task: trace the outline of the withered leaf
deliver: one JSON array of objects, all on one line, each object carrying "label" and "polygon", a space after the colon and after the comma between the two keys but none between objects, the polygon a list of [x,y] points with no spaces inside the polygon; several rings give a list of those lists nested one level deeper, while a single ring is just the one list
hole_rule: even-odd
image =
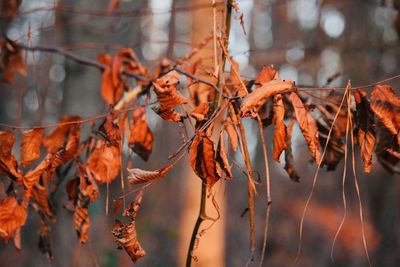
[{"label": "withered leaf", "polygon": [[117,219],[115,225],[112,231],[114,238],[118,245],[122,247],[128,254],[134,263],[142,257],[146,255],[145,250],[141,246],[137,238],[137,234],[135,226],[135,221],[125,225],[120,222]]},{"label": "withered leaf", "polygon": [[170,109],[162,110],[161,107],[153,107],[152,110],[156,113],[163,119],[170,122],[178,122],[182,121],[183,117],[183,115],[182,114],[177,112],[172,109]]},{"label": "withered leaf", "polygon": [[15,158],[12,154],[12,151],[15,140],[15,137],[13,133],[9,131],[1,131],[0,134],[0,173],[8,176],[12,179],[16,181],[20,181],[21,177],[21,173],[19,169],[18,170],[17,162]]},{"label": "withered leaf", "polygon": [[318,130],[316,121],[311,115],[306,108],[298,95],[294,92],[290,94],[290,99],[295,112],[295,115],[299,125],[299,127],[306,141],[311,155],[315,160],[318,165],[320,161],[320,150],[319,152],[320,145],[318,135]]},{"label": "withered leaf", "polygon": [[189,156],[190,164],[194,171],[207,185],[210,189],[220,178],[216,171],[216,166],[214,158],[215,158],[214,145],[211,139],[207,136],[205,132],[198,132],[192,143],[190,147]]},{"label": "withered leaf", "polygon": [[143,170],[138,168],[128,169],[128,180],[129,184],[138,184],[148,182],[154,180],[159,179],[167,174],[173,166],[172,164],[169,164],[155,171],[149,171]]},{"label": "withered leaf", "polygon": [[100,195],[100,192],[97,184],[94,178],[86,168],[82,165],[80,165],[79,168],[79,192],[84,196],[89,198],[90,202],[94,202]]},{"label": "withered leaf", "polygon": [[230,164],[229,164],[226,152],[224,137],[223,133],[221,132],[217,148],[215,159],[217,170],[219,177],[228,179],[232,179],[233,177]]},{"label": "withered leaf", "polygon": [[227,134],[229,138],[230,144],[233,151],[235,151],[237,150],[238,142],[238,135],[235,129],[235,127],[232,120],[230,116],[228,116],[225,121],[225,123],[224,127]]},{"label": "withered leaf", "polygon": [[398,142],[400,145],[400,137],[399,133],[400,129],[400,99],[395,93],[391,87],[386,85],[376,85],[371,95],[371,109],[382,123],[389,131],[392,135],[396,136]]},{"label": "withered leaf", "polygon": [[374,116],[372,111],[368,100],[364,91],[360,91],[356,90],[358,91],[354,91],[354,96],[356,104],[356,125],[358,132],[357,132],[359,144],[361,149],[361,153],[364,164],[364,171],[368,173],[371,171],[372,165],[372,155],[374,150],[375,142],[375,129]]},{"label": "withered leaf", "polygon": [[273,152],[273,157],[275,161],[279,162],[279,159],[282,152],[286,149],[287,145],[286,141],[287,139],[286,126],[284,123],[284,117],[285,113],[283,101],[281,95],[275,95],[274,98],[273,110],[274,112],[274,119],[275,129],[274,133]]},{"label": "withered leaf", "polygon": [[[377,142],[376,146],[375,153],[379,162],[388,172],[392,173],[400,173],[396,167],[400,160],[399,158],[394,155],[394,153],[400,153],[400,145],[398,144],[396,136],[393,136],[385,126],[379,121],[377,121],[376,126],[376,130]],[[391,152],[388,151],[393,151]]]},{"label": "withered leaf", "polygon": [[36,183],[33,188],[32,191],[32,197],[33,199],[39,206],[43,211],[43,213],[47,215],[49,218],[54,219],[54,214],[53,214],[51,205],[48,198],[48,190],[47,185],[42,185],[38,183]]},{"label": "withered leaf", "polygon": [[16,72],[19,72],[21,75],[26,76],[26,66],[23,55],[23,51],[19,45],[15,42],[9,39],[0,43],[2,55],[2,60],[0,66],[1,70],[4,70],[3,81],[7,83],[11,84]]},{"label": "withered leaf", "polygon": [[254,112],[258,112],[259,108],[266,102],[269,97],[282,92],[289,90],[292,86],[293,82],[289,80],[283,81],[279,81],[273,80],[258,88],[244,98],[241,107],[241,116],[244,117],[254,116]]},{"label": "withered leaf", "polygon": [[97,58],[99,62],[106,66],[102,73],[101,94],[103,98],[107,105],[113,105],[122,97],[124,89],[124,84],[120,78],[120,74],[122,71],[122,62],[119,57],[114,57],[114,59],[111,55],[105,54],[99,54]]},{"label": "withered leaf", "polygon": [[21,147],[21,154],[22,160],[21,165],[25,166],[26,165],[30,164],[34,161],[40,158],[40,147],[44,131],[44,128],[36,128],[23,132]]},{"label": "withered leaf", "polygon": [[119,173],[119,170],[121,166],[120,148],[119,146],[109,145],[103,140],[99,140],[97,146],[92,153],[89,158],[87,163],[87,167],[93,176],[96,182],[100,184],[105,183],[109,183],[115,179]]},{"label": "withered leaf", "polygon": [[154,90],[157,96],[158,102],[159,100],[161,110],[169,110],[179,105],[187,103],[187,101],[177,90],[176,86],[179,81],[179,75],[176,71],[172,71],[160,78],[153,82]]},{"label": "withered leaf", "polygon": [[257,87],[262,86],[269,82],[273,80],[279,80],[279,75],[277,71],[275,70],[273,66],[264,66],[263,68],[258,75],[255,81],[255,83]]},{"label": "withered leaf", "polygon": [[118,117],[116,113],[112,112],[105,118],[105,119],[101,126],[99,128],[98,133],[100,133],[107,141],[107,142],[113,144],[111,145],[119,146],[121,141],[121,133],[120,129],[118,125]]},{"label": "withered leaf", "polygon": [[26,198],[29,199],[31,195],[31,191],[33,187],[39,180],[42,175],[47,171],[51,172],[51,166],[53,162],[54,158],[54,154],[48,154],[35,168],[30,170],[23,176],[23,180],[22,183],[24,187],[25,191],[24,193]]},{"label": "withered leaf", "polygon": [[200,122],[205,120],[206,118],[206,116],[209,110],[209,104],[207,103],[201,103],[190,113],[190,117],[191,116],[196,119],[196,121]]},{"label": "withered leaf", "polygon": [[130,148],[144,160],[147,161],[152,151],[153,145],[153,141],[154,137],[147,123],[146,116],[146,110],[143,106],[139,108],[134,110],[132,114],[130,129],[130,135],[128,143]]},{"label": "withered leaf", "polygon": [[75,210],[74,213],[74,223],[75,229],[77,232],[79,239],[82,244],[87,242],[86,241],[88,240],[89,236],[90,220],[87,208],[82,207],[78,205]]},{"label": "withered leaf", "polygon": [[6,242],[15,235],[17,230],[25,224],[27,216],[27,211],[26,204],[23,203],[19,204],[16,198],[11,196],[7,196],[7,197],[0,201],[0,237]]},{"label": "withered leaf", "polygon": [[291,180],[295,182],[299,182],[300,178],[296,171],[294,167],[294,160],[292,152],[292,135],[294,123],[295,119],[292,119],[287,129],[287,134],[285,156],[285,166],[284,168],[288,174]]},{"label": "withered leaf", "polygon": [[70,137],[74,133],[80,129],[78,125],[76,124],[72,124],[72,122],[77,121],[81,119],[81,117],[77,116],[65,116],[60,119],[60,125],[50,134],[44,137],[42,142],[44,146],[49,153],[56,153],[59,149],[64,148]]},{"label": "withered leaf", "polygon": [[230,60],[231,64],[230,75],[230,81],[233,87],[235,92],[237,92],[237,96],[244,96],[248,94],[247,90],[244,88],[243,87],[242,82],[239,76],[238,77],[239,71],[239,64],[235,60],[231,58]]}]

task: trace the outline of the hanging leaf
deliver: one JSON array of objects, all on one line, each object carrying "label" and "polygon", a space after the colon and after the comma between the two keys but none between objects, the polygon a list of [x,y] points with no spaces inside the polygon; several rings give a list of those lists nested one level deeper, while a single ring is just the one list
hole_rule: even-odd
[{"label": "hanging leaf", "polygon": [[221,132],[217,148],[215,159],[217,170],[219,177],[227,179],[232,179],[233,177],[230,164],[229,164],[228,160],[225,149],[226,150],[224,142],[224,136],[222,132]]},{"label": "hanging leaf", "polygon": [[228,116],[225,121],[225,123],[224,127],[229,139],[232,150],[236,152],[238,144],[238,135],[236,131],[232,120],[230,116]]},{"label": "hanging leaf", "polygon": [[190,163],[194,171],[207,185],[210,189],[220,178],[216,171],[216,166],[214,158],[215,156],[214,149],[214,145],[210,138],[208,138],[205,132],[198,132],[192,143],[190,147],[189,156]]},{"label": "hanging leaf", "polygon": [[258,75],[255,81],[256,87],[260,87],[273,80],[279,80],[279,75],[272,65],[270,66],[264,66],[263,68]]},{"label": "hanging leaf", "polygon": [[201,103],[190,113],[190,117],[191,116],[198,122],[204,121],[209,110],[209,104],[207,103]]},{"label": "hanging leaf", "polygon": [[122,65],[121,61],[112,57],[111,55],[105,54],[99,54],[96,59],[101,63],[105,65],[105,69],[103,70],[102,75],[101,94],[103,98],[107,105],[113,105],[122,97],[124,89],[124,83],[120,79],[120,73]]},{"label": "hanging leaf", "polygon": [[320,150],[319,152],[320,145],[318,135],[318,130],[317,125],[315,120],[308,111],[297,94],[293,92],[290,95],[290,97],[300,129],[306,141],[311,155],[315,160],[317,164],[320,162]]},{"label": "hanging leaf", "polygon": [[187,100],[182,96],[180,94],[177,90],[176,86],[179,81],[179,74],[175,71],[174,71],[167,74],[153,82],[154,90],[157,96],[157,98],[160,104],[160,109],[165,110],[169,110],[179,105],[187,103]]},{"label": "hanging leaf", "polygon": [[12,151],[15,140],[15,137],[12,132],[8,131],[1,131],[0,134],[0,174],[4,174],[6,175],[15,181],[20,181],[21,177],[21,173],[19,169],[18,170],[17,162],[15,158],[12,154]]},{"label": "hanging leaf", "polygon": [[243,83],[238,75],[239,73],[239,64],[234,59],[230,59],[231,64],[230,75],[230,81],[234,90],[235,91],[231,93],[237,92],[237,96],[244,96],[248,94],[247,90],[244,88],[243,87],[242,83]]},{"label": "hanging leaf", "polygon": [[97,146],[92,153],[89,158],[87,163],[87,167],[93,176],[96,182],[100,184],[105,183],[109,183],[113,181],[117,176],[119,174],[119,170],[121,166],[121,159],[120,154],[121,152],[119,146],[109,145],[103,140],[99,140]]},{"label": "hanging leaf", "polygon": [[2,200],[0,202],[0,236],[6,243],[11,238],[13,238],[19,228],[21,228],[25,224],[27,216],[27,209],[25,204],[19,204],[16,198],[11,196],[7,196]]},{"label": "hanging leaf", "polygon": [[0,70],[4,71],[3,80],[5,82],[11,84],[13,80],[16,73],[17,72],[24,76],[27,74],[25,61],[24,60],[23,51],[21,47],[15,42],[9,39],[5,40],[7,41],[0,42],[1,59]]},{"label": "hanging leaf", "polygon": [[114,238],[118,244],[120,246],[127,252],[134,264],[137,260],[146,255],[145,250],[141,246],[137,238],[137,234],[135,226],[135,221],[125,225],[120,222],[117,219],[115,225],[112,231]]},{"label": "hanging leaf", "polygon": [[287,144],[286,141],[287,139],[286,126],[284,123],[284,117],[285,113],[283,101],[281,95],[275,95],[274,98],[273,113],[274,111],[274,121],[275,129],[274,133],[273,152],[273,157],[275,161],[279,162],[279,159],[282,152],[287,148]]},{"label": "hanging leaf", "polygon": [[159,107],[152,107],[153,111],[156,113],[163,119],[170,122],[181,122],[183,118],[183,115],[177,112],[172,109],[163,110]]},{"label": "hanging leaf", "polygon": [[136,184],[144,183],[158,179],[159,179],[167,174],[173,166],[172,164],[169,164],[155,171],[146,171],[138,168],[128,169],[128,182],[133,185]]},{"label": "hanging leaf", "polygon": [[77,232],[80,241],[83,245],[88,240],[89,236],[90,220],[88,212],[88,209],[80,206],[79,206],[75,209],[74,216],[74,223],[75,229]]},{"label": "hanging leaf", "polygon": [[116,113],[112,112],[106,117],[101,126],[99,128],[98,133],[107,140],[107,142],[113,145],[118,146],[120,145],[121,139],[121,132],[118,123],[118,116]]},{"label": "hanging leaf", "polygon": [[153,141],[154,137],[147,123],[146,116],[146,110],[143,106],[139,108],[134,110],[132,115],[130,128],[129,147],[144,160],[147,161],[152,151],[153,145]]},{"label": "hanging leaf", "polygon": [[60,149],[64,148],[66,144],[69,140],[71,133],[75,133],[75,131],[78,131],[79,127],[77,127],[78,124],[72,122],[78,121],[82,118],[78,116],[66,116],[61,118],[59,122],[60,124],[52,133],[48,135],[43,138],[43,145],[49,153],[56,153]]},{"label": "hanging leaf", "polygon": [[364,171],[368,173],[371,171],[372,165],[372,154],[374,150],[375,140],[375,129],[374,116],[365,92],[357,90],[358,91],[354,91],[354,96],[356,104],[356,123],[358,139],[361,150],[361,153],[364,164]]},{"label": "hanging leaf", "polygon": [[23,132],[21,147],[21,154],[22,160],[21,165],[25,166],[30,164],[36,160],[39,159],[40,155],[40,147],[44,131],[44,128],[36,128]]},{"label": "hanging leaf", "polygon": [[49,218],[54,220],[55,219],[50,202],[49,203],[48,189],[46,185],[42,185],[38,183],[36,183],[33,188],[32,191],[32,197],[33,199],[38,205],[42,210],[44,214],[48,216]]},{"label": "hanging leaf", "polygon": [[396,167],[400,160],[400,159],[393,154],[400,152],[400,145],[398,144],[396,136],[393,136],[385,126],[379,121],[377,121],[376,126],[376,131],[377,141],[375,151],[375,153],[379,162],[388,172],[392,173],[400,173],[400,172]]},{"label": "hanging leaf", "polygon": [[293,128],[295,120],[293,119],[292,119],[289,124],[287,131],[285,157],[285,166],[284,168],[288,174],[291,180],[295,182],[299,182],[300,178],[296,171],[294,167],[294,160],[292,152],[292,136]]},{"label": "hanging leaf", "polygon": [[95,201],[100,195],[100,192],[97,183],[88,171],[83,165],[79,165],[79,191],[83,196],[88,197],[91,203]]},{"label": "hanging leaf", "polygon": [[26,198],[29,199],[31,196],[31,191],[33,186],[38,182],[40,178],[44,173],[48,171],[51,172],[50,170],[54,159],[54,155],[52,154],[48,154],[35,168],[28,171],[23,177],[22,183],[24,187],[25,191],[24,193]]},{"label": "hanging leaf", "polygon": [[277,81],[273,80],[258,88],[244,98],[241,107],[241,117],[247,117],[251,116],[253,117],[255,116],[254,112],[258,112],[261,106],[266,102],[269,97],[288,90],[291,89],[293,83],[289,80],[283,81]]},{"label": "hanging leaf", "polygon": [[398,142],[400,145],[400,137],[399,133],[400,129],[400,100],[391,87],[386,85],[376,85],[371,95],[371,109],[382,123],[389,131],[392,135],[396,136]]}]

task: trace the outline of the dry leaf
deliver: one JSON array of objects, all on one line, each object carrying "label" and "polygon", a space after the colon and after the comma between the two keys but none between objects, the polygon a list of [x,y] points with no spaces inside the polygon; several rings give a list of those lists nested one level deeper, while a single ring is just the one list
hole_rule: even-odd
[{"label": "dry leaf", "polygon": [[244,96],[248,94],[247,90],[244,89],[246,88],[243,88],[241,79],[238,77],[239,71],[239,65],[232,57],[230,60],[231,64],[230,75],[230,81],[234,90],[235,91],[231,93],[234,94],[237,92],[237,96]]},{"label": "dry leaf", "polygon": [[116,146],[120,146],[121,140],[121,132],[118,123],[118,116],[116,113],[112,112],[106,117],[101,126],[99,128],[98,133],[107,140],[107,142],[111,144]]},{"label": "dry leaf", "polygon": [[393,135],[395,135],[399,144],[400,144],[400,137],[399,133],[400,129],[400,100],[395,93],[391,87],[386,85],[376,85],[371,95],[371,109],[382,123],[389,131]]},{"label": "dry leaf", "polygon": [[311,155],[315,160],[318,165],[320,161],[320,150],[319,152],[320,145],[318,135],[318,131],[317,124],[315,120],[308,111],[297,94],[293,92],[290,95],[290,99],[293,106],[298,123],[301,131],[306,141]]},{"label": "dry leaf", "polygon": [[173,166],[172,164],[169,164],[155,171],[146,171],[138,168],[128,169],[128,182],[133,185],[148,182],[154,180],[159,179],[167,174]]},{"label": "dry leaf", "polygon": [[375,142],[375,129],[374,116],[372,111],[368,100],[364,91],[360,91],[356,90],[358,91],[354,91],[354,96],[356,103],[356,125],[358,132],[358,139],[361,150],[361,153],[364,164],[364,171],[368,173],[371,171],[372,165],[372,154],[374,150]]},{"label": "dry leaf", "polygon": [[128,144],[130,148],[144,160],[147,161],[152,151],[153,145],[153,141],[154,137],[147,123],[146,116],[146,110],[143,106],[139,108],[134,110],[132,114],[130,129],[130,135]]},{"label": "dry leaf", "polygon": [[160,104],[160,109],[164,110],[168,110],[173,108],[179,105],[187,103],[187,100],[182,96],[180,94],[177,90],[176,86],[179,81],[179,74],[175,71],[174,71],[167,74],[153,82],[154,90],[157,96],[157,98]]},{"label": "dry leaf", "polygon": [[26,67],[23,55],[23,51],[19,45],[15,42],[9,39],[6,40],[0,43],[0,50],[2,53],[1,57],[2,57],[0,66],[1,70],[4,70],[3,81],[7,83],[11,84],[14,78],[16,72],[18,72],[25,77],[27,73],[26,71]]},{"label": "dry leaf", "polygon": [[113,57],[107,54],[99,54],[97,58],[99,62],[105,65],[105,69],[103,70],[102,75],[101,94],[103,98],[107,105],[113,105],[118,102],[118,100],[122,97],[124,89],[124,84],[120,78],[120,74],[122,71],[122,61],[117,57]]},{"label": "dry leaf", "polygon": [[232,179],[233,177],[230,164],[229,164],[226,152],[225,150],[226,150],[224,142],[224,137],[223,132],[221,132],[217,148],[215,159],[217,171],[219,177],[228,179]]},{"label": "dry leaf", "polygon": [[140,258],[146,255],[146,253],[142,247],[137,239],[137,234],[135,226],[135,221],[125,225],[120,222],[117,219],[115,225],[112,231],[114,238],[120,247],[121,246],[126,251],[134,263]]},{"label": "dry leaf", "polygon": [[273,152],[273,157],[275,161],[279,162],[279,159],[281,154],[287,147],[286,141],[287,139],[286,127],[284,123],[284,117],[285,113],[283,101],[281,95],[277,95],[275,96],[274,97],[274,103],[273,107],[274,113],[274,119],[275,129],[274,133]]},{"label": "dry leaf", "polygon": [[40,158],[40,147],[44,131],[44,128],[36,128],[23,132],[21,147],[21,154],[22,160],[21,165],[25,166],[30,164],[34,161]]},{"label": "dry leaf", "polygon": [[25,224],[27,216],[27,209],[25,204],[19,204],[16,198],[11,196],[7,196],[7,197],[0,201],[0,237],[6,242],[15,235],[17,230]]},{"label": "dry leaf", "polygon": [[21,173],[19,169],[18,170],[17,162],[15,158],[12,154],[12,151],[15,140],[15,137],[12,132],[8,131],[1,131],[0,134],[0,173],[7,175],[7,176],[16,181],[20,181],[21,177]]},{"label": "dry leaf", "polygon": [[238,144],[238,135],[235,129],[235,127],[231,118],[231,117],[228,116],[225,121],[225,130],[227,134],[228,135],[232,150],[236,152]]},{"label": "dry leaf", "polygon": [[74,134],[77,135],[76,131],[81,128],[79,128],[78,124],[68,124],[71,122],[78,121],[82,118],[78,116],[65,116],[60,119],[59,123],[61,124],[50,134],[44,137],[42,142],[44,146],[49,153],[56,153],[60,149],[64,148],[69,140],[70,136]]},{"label": "dry leaf", "polygon": [[109,183],[113,181],[117,176],[119,174],[119,170],[121,166],[121,159],[120,154],[121,152],[119,146],[109,145],[103,140],[99,140],[98,145],[93,151],[89,158],[87,163],[87,167],[93,176],[96,182],[100,184],[105,183]]},{"label": "dry leaf", "polygon": [[38,183],[37,183],[33,186],[32,193],[32,198],[38,205],[42,210],[44,214],[48,216],[49,218],[54,219],[54,215],[48,198],[48,189],[46,185],[42,185]]},{"label": "dry leaf", "polygon": [[74,225],[81,243],[84,244],[88,240],[89,236],[90,220],[87,208],[84,208],[78,205],[79,206],[75,209],[74,216]]},{"label": "dry leaf", "polygon": [[220,178],[217,173],[216,170],[214,147],[213,142],[207,136],[205,132],[198,132],[191,145],[189,153],[189,157],[190,163],[194,171],[207,185],[210,189]]},{"label": "dry leaf", "polygon": [[163,119],[170,122],[178,122],[182,121],[183,117],[183,115],[182,114],[177,112],[172,109],[163,110],[159,107],[153,107],[152,110],[156,113]]},{"label": "dry leaf", "polygon": [[190,113],[190,117],[191,116],[198,122],[204,121],[209,110],[209,104],[207,103],[201,103]]},{"label": "dry leaf", "polygon": [[259,108],[266,102],[269,97],[282,92],[289,90],[292,86],[293,82],[288,80],[284,81],[277,81],[273,80],[258,88],[244,98],[241,107],[241,117],[255,116],[254,112],[258,112]]},{"label": "dry leaf", "polygon": [[292,119],[287,129],[286,149],[285,152],[285,166],[284,168],[288,174],[291,180],[295,182],[299,182],[300,178],[296,171],[294,167],[294,160],[292,152],[292,135],[294,123],[295,119]]},{"label": "dry leaf", "polygon": [[273,66],[264,66],[263,68],[258,75],[255,81],[256,87],[260,87],[273,80],[279,80],[279,75],[277,71],[275,70]]}]

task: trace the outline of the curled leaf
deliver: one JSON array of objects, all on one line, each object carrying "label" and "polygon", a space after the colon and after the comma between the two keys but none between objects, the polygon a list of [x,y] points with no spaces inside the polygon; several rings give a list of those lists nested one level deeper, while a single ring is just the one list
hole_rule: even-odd
[{"label": "curled leaf", "polygon": [[294,119],[292,119],[287,129],[286,149],[285,152],[285,166],[284,168],[288,174],[291,180],[295,182],[299,182],[300,178],[296,171],[294,167],[294,160],[292,152],[292,135],[294,123]]},{"label": "curled leaf", "polygon": [[133,112],[131,121],[129,143],[129,147],[144,160],[147,161],[152,151],[153,145],[153,141],[154,137],[150,129],[147,124],[146,115],[146,109],[143,107],[136,109]]},{"label": "curled leaf", "polygon": [[231,117],[228,116],[225,121],[225,123],[224,127],[229,139],[232,150],[235,151],[237,150],[238,142],[238,135],[232,120]]},{"label": "curled leaf", "polygon": [[292,86],[293,82],[289,80],[283,81],[279,81],[273,80],[258,88],[244,98],[242,103],[240,112],[242,117],[254,116],[254,112],[258,112],[261,106],[266,102],[269,97],[282,92],[289,90]]},{"label": "curled leaf", "polygon": [[77,232],[77,234],[81,243],[86,243],[89,237],[90,220],[88,212],[88,209],[80,206],[79,206],[75,209],[74,214],[74,223],[75,229]]},{"label": "curled leaf", "polygon": [[0,173],[8,176],[12,179],[16,181],[20,181],[21,177],[21,173],[19,169],[18,170],[17,162],[15,158],[12,154],[12,151],[15,140],[15,137],[13,133],[9,131],[1,131],[0,134]]},{"label": "curled leaf", "polygon": [[318,135],[318,130],[316,121],[311,115],[306,108],[300,98],[295,92],[290,94],[290,100],[291,100],[300,129],[306,141],[311,155],[319,165],[320,159],[320,150],[319,152],[320,145]]},{"label": "curled leaf", "polygon": [[21,149],[22,165],[27,165],[40,158],[40,146],[44,131],[44,128],[36,128],[24,132],[22,138]]},{"label": "curled leaf", "polygon": [[9,196],[0,201],[0,237],[6,242],[16,234],[19,228],[20,228],[25,224],[27,217],[27,211],[26,207],[23,203],[19,204],[16,198],[11,196]]},{"label": "curled leaf", "polygon": [[214,145],[211,139],[207,136],[205,132],[198,132],[192,143],[190,147],[189,156],[189,160],[192,167],[194,171],[207,185],[210,189],[220,178],[216,171],[216,166],[214,158],[215,158]]},{"label": "curled leaf", "polygon": [[182,96],[180,94],[177,90],[176,86],[179,81],[179,74],[175,71],[174,71],[167,74],[153,82],[154,90],[157,96],[157,98],[160,104],[160,109],[164,110],[168,110],[174,108],[174,107],[182,104],[187,103],[187,100]]},{"label": "curled leaf", "polygon": [[56,153],[60,149],[64,148],[69,139],[72,135],[77,135],[76,131],[78,131],[79,127],[78,125],[71,122],[77,121],[81,119],[79,116],[66,116],[60,119],[60,125],[50,134],[44,137],[42,142],[44,146],[49,153]]},{"label": "curled leaf", "polygon": [[120,222],[117,219],[115,225],[112,231],[115,241],[126,251],[134,263],[142,257],[146,255],[145,250],[141,246],[137,238],[137,234],[135,226],[135,221],[125,225]]},{"label": "curled leaf", "polygon": [[172,109],[168,109],[164,110],[160,108],[162,107],[152,107],[153,111],[156,113],[163,119],[170,122],[178,122],[182,121],[183,117],[183,115],[182,114],[177,112]]},{"label": "curled leaf", "polygon": [[279,80],[279,75],[272,65],[270,66],[264,66],[263,68],[258,75],[255,81],[256,86],[262,86],[267,83],[273,80]]},{"label": "curled leaf", "polygon": [[275,129],[274,133],[273,152],[273,157],[275,161],[279,162],[279,159],[282,152],[286,149],[287,145],[286,141],[287,139],[286,127],[284,123],[284,117],[285,113],[283,101],[281,95],[278,95],[274,96],[274,103],[273,107],[274,113],[274,119]]},{"label": "curled leaf", "polygon": [[209,110],[209,104],[207,103],[201,103],[190,113],[190,117],[191,116],[196,119],[196,121],[200,122],[205,120],[206,118],[206,116]]},{"label": "curled leaf", "polygon": [[147,182],[158,179],[166,175],[170,170],[173,166],[172,164],[169,164],[155,171],[146,171],[138,168],[128,169],[128,182],[131,184],[138,184]]},{"label": "curled leaf", "polygon": [[364,171],[368,173],[371,171],[372,165],[372,155],[374,150],[375,140],[375,129],[374,116],[370,106],[370,103],[366,97],[366,93],[362,91],[354,91],[354,96],[356,104],[356,123],[358,134],[357,132],[359,144],[361,149],[361,153],[364,164]]},{"label": "curled leaf", "polygon": [[3,80],[5,82],[11,84],[13,80],[16,73],[17,72],[24,76],[27,74],[25,60],[24,62],[23,52],[22,48],[15,42],[9,39],[5,40],[7,41],[0,42],[1,59],[0,70],[4,71]]}]

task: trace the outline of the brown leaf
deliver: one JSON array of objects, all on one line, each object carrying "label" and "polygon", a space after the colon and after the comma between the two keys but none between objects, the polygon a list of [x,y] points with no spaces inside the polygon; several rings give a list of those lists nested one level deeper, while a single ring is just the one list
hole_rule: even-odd
[{"label": "brown leaf", "polygon": [[79,206],[75,209],[74,216],[74,225],[81,243],[84,244],[88,240],[89,236],[90,220],[88,212],[88,209],[80,206]]},{"label": "brown leaf", "polygon": [[231,117],[227,117],[225,121],[225,130],[229,138],[230,144],[233,151],[235,151],[237,150],[238,142],[238,135],[232,120]]},{"label": "brown leaf", "polygon": [[356,125],[358,132],[358,139],[361,150],[361,153],[364,164],[364,171],[368,173],[371,171],[372,165],[372,154],[374,150],[375,142],[375,130],[374,115],[371,109],[369,101],[366,97],[366,93],[363,91],[356,90],[358,91],[354,91],[354,96],[356,104]]},{"label": "brown leaf", "polygon": [[229,164],[226,152],[225,150],[226,150],[224,142],[224,136],[222,132],[221,133],[218,144],[215,158],[216,166],[219,177],[228,179],[232,179],[233,177],[230,164]]},{"label": "brown leaf", "polygon": [[121,132],[118,123],[118,116],[115,112],[111,112],[106,118],[102,124],[99,128],[98,133],[100,133],[107,141],[109,143],[116,146],[119,146],[121,141]]},{"label": "brown leaf", "polygon": [[398,142],[400,145],[400,137],[399,133],[400,129],[400,100],[391,87],[386,85],[376,85],[371,95],[371,109],[382,123],[389,131],[392,135],[396,136]]},{"label": "brown leaf", "polygon": [[154,180],[159,179],[167,174],[173,166],[172,164],[169,164],[155,171],[149,171],[143,170],[138,168],[128,169],[128,182],[133,185],[136,184],[145,183]]},{"label": "brown leaf", "polygon": [[12,132],[8,131],[1,131],[0,134],[0,174],[4,174],[6,175],[15,181],[20,182],[20,181],[22,177],[20,170],[18,168],[17,162],[15,158],[12,154],[12,151],[15,140],[15,137]]},{"label": "brown leaf", "polygon": [[0,237],[6,242],[15,235],[17,230],[25,224],[27,216],[27,209],[25,204],[19,204],[16,198],[11,196],[7,196],[7,197],[0,201]]},{"label": "brown leaf", "polygon": [[241,117],[245,117],[254,116],[254,112],[258,112],[261,106],[266,102],[269,97],[274,95],[285,91],[291,88],[293,83],[289,80],[283,81],[277,81],[273,80],[258,88],[244,98],[241,107]]},{"label": "brown leaf", "polygon": [[113,57],[107,54],[99,54],[97,58],[99,62],[106,66],[102,73],[101,94],[103,98],[107,105],[114,105],[122,97],[124,89],[124,84],[120,78],[120,74],[122,71],[122,60],[118,57]]},{"label": "brown leaf", "polygon": [[150,129],[147,124],[146,115],[146,110],[143,106],[139,108],[134,110],[132,114],[130,129],[130,135],[128,144],[130,148],[144,160],[147,161],[152,151],[153,145],[153,141],[154,137]]},{"label": "brown leaf", "polygon": [[259,87],[264,85],[269,82],[273,80],[279,80],[279,75],[272,65],[270,66],[264,66],[263,68],[258,75],[255,81],[256,86]]},{"label": "brown leaf", "polygon": [[121,166],[121,158],[120,154],[121,152],[119,147],[112,145],[107,145],[104,140],[99,140],[97,146],[92,153],[89,158],[87,163],[87,167],[93,176],[96,182],[100,184],[105,183],[109,183],[113,181],[117,176],[119,174],[119,170]]},{"label": "brown leaf", "polygon": [[210,189],[220,178],[216,171],[216,166],[214,158],[215,158],[214,145],[210,138],[208,138],[205,132],[198,132],[192,143],[190,147],[189,156],[190,163],[194,171],[207,185]]},{"label": "brown leaf", "polygon": [[295,182],[299,182],[300,178],[296,171],[294,167],[294,160],[292,152],[292,133],[295,120],[293,119],[292,119],[289,124],[287,131],[286,147],[285,154],[285,166],[284,168],[288,174],[291,180]]},{"label": "brown leaf", "polygon": [[49,218],[54,219],[54,215],[48,198],[48,190],[47,185],[42,185],[38,183],[36,183],[33,188],[32,191],[32,197],[33,199],[39,206],[43,211]]},{"label": "brown leaf", "polygon": [[195,120],[199,122],[204,121],[209,110],[209,104],[207,103],[200,103],[189,115],[196,119]]},{"label": "brown leaf", "polygon": [[233,58],[231,59],[230,60],[231,64],[230,75],[230,81],[233,87],[235,92],[237,92],[237,96],[244,96],[248,94],[247,90],[244,89],[246,88],[243,88],[241,79],[238,77],[239,71],[239,64]]},{"label": "brown leaf", "polygon": [[79,124],[68,124],[71,122],[77,121],[81,119],[81,117],[77,116],[66,116],[61,118],[59,123],[61,124],[50,134],[44,137],[42,142],[44,146],[49,153],[55,153],[60,149],[65,147],[72,133],[73,133],[77,134],[74,132],[78,130],[77,125]]},{"label": "brown leaf", "polygon": [[172,109],[163,110],[159,107],[153,107],[152,110],[156,113],[163,119],[170,122],[178,122],[182,121],[183,117],[183,115],[182,114],[177,112]]},{"label": "brown leaf", "polygon": [[140,244],[137,238],[137,234],[135,226],[135,221],[125,225],[120,222],[117,219],[115,225],[112,231],[115,241],[126,251],[134,263],[142,257],[146,255],[146,253]]},{"label": "brown leaf", "polygon": [[35,168],[28,171],[23,177],[22,183],[24,187],[25,191],[24,193],[26,198],[29,199],[31,195],[31,191],[34,185],[38,182],[40,178],[46,171],[50,171],[54,158],[54,154],[48,154]]},{"label": "brown leaf", "polygon": [[89,171],[83,165],[79,165],[79,193],[80,193],[84,196],[89,198],[90,202],[94,202],[100,195],[100,192],[97,184],[95,180],[91,175]]},{"label": "brown leaf", "polygon": [[290,95],[290,99],[294,109],[297,121],[298,121],[299,127],[306,141],[311,155],[315,160],[318,165],[320,161],[320,150],[319,152],[320,145],[318,135],[318,130],[317,125],[315,120],[308,111],[297,94],[293,92]]},{"label": "brown leaf", "polygon": [[177,90],[176,86],[179,81],[179,74],[175,71],[174,71],[167,74],[153,82],[154,90],[157,96],[158,102],[159,100],[161,110],[169,110],[179,105],[187,103],[187,100],[182,96],[180,94]]},{"label": "brown leaf", "polygon": [[274,103],[273,107],[274,113],[274,119],[275,129],[274,133],[273,152],[273,157],[275,161],[279,162],[279,159],[281,154],[287,147],[286,141],[287,139],[286,126],[284,123],[284,117],[285,113],[283,101],[281,95],[277,95],[275,96],[274,97]]},{"label": "brown leaf", "polygon": [[34,161],[40,158],[40,147],[44,131],[44,128],[36,128],[23,132],[21,147],[21,154],[22,160],[21,165],[25,166],[30,164]]}]

